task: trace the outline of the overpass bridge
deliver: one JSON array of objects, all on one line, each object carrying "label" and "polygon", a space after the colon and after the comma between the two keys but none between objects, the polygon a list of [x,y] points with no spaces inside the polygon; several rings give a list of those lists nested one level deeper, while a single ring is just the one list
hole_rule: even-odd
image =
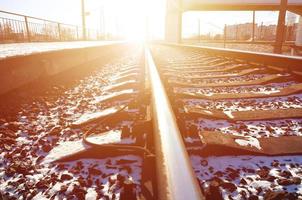
[{"label": "overpass bridge", "polygon": [[[283,0],[218,0],[167,0],[167,8],[165,37],[166,41],[179,43],[181,40],[181,32],[182,26],[181,21],[182,13],[188,11],[276,11],[280,10],[283,16],[279,21],[278,26],[278,30],[282,32],[281,25],[285,23],[285,12],[288,11],[292,12],[301,16],[302,14],[302,0],[287,0],[287,6],[280,6],[282,1]],[[300,22],[298,31],[296,45],[302,45],[302,41],[299,41],[299,38],[302,38],[302,21],[300,17]],[[276,39],[282,40],[282,37]]]},{"label": "overpass bridge", "polygon": [[[227,0],[229,1],[221,0],[183,0],[182,2],[183,10],[185,11],[190,10],[209,11],[207,10],[225,11],[229,10],[230,11],[237,11],[247,10],[254,11],[276,11],[280,9],[280,0]],[[287,9],[290,11],[301,15],[302,11],[302,1],[300,0],[288,0],[288,2]]]}]

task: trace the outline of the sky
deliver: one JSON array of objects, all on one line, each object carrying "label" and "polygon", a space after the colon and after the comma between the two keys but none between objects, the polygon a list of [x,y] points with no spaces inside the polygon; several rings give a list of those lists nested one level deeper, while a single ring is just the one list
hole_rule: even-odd
[{"label": "sky", "polygon": [[[164,36],[165,14],[165,0],[85,0],[86,4],[86,12],[91,13],[87,17],[87,24],[88,28],[101,29],[104,31],[122,35],[132,39],[138,39],[145,36],[146,26],[147,26],[151,36],[155,38],[161,38]],[[0,10],[9,11],[37,17],[44,18],[69,24],[81,25],[81,0],[0,0]],[[231,24],[252,22],[252,12],[234,12],[229,11],[225,12],[185,12],[183,15],[183,36],[190,36],[198,33],[198,26],[199,20],[201,25],[200,31],[203,35],[211,32],[212,34],[221,33],[225,24]],[[277,23],[278,12],[256,12],[256,23],[273,24]],[[105,21],[105,27],[101,21]]]},{"label": "sky", "polygon": [[56,21],[59,21],[67,23],[80,23],[80,16],[78,16],[80,9],[80,0],[0,0],[0,9],[5,11],[9,11],[32,16],[44,18]]}]

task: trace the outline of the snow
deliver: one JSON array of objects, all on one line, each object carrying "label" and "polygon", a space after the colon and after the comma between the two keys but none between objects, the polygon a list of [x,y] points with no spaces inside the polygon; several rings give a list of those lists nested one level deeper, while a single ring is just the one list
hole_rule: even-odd
[{"label": "snow", "polygon": [[188,121],[188,124],[192,124],[198,127],[199,130],[219,131],[223,133],[241,136],[252,136],[256,138],[265,137],[279,137],[285,135],[289,135],[302,136],[302,119],[292,119],[288,119],[272,120],[250,121],[244,121],[230,122],[226,120],[216,120],[200,119],[196,122]]},{"label": "snow", "polygon": [[258,181],[256,180],[250,183],[250,185],[251,188],[258,188],[260,187],[264,189],[270,189],[271,183],[272,182],[266,181]]},{"label": "snow", "polygon": [[262,149],[259,142],[257,138],[251,137],[246,137],[246,139],[235,139],[235,142],[240,145],[243,146],[249,146],[257,148],[259,150],[261,150]]},{"label": "snow", "polygon": [[272,83],[263,85],[252,85],[242,86],[222,87],[216,87],[210,88],[206,87],[192,88],[186,87],[182,88],[176,87],[174,88],[174,92],[178,93],[187,92],[193,93],[202,94],[206,96],[211,96],[215,94],[220,94],[241,93],[246,93],[263,94],[267,94],[267,95],[275,93],[280,92],[280,90],[286,87],[296,84],[297,83],[293,81],[289,81],[289,82],[276,83]]},{"label": "snow", "polygon": [[94,134],[87,137],[87,141],[88,141],[95,144],[105,144],[116,143],[120,143],[121,141],[121,137],[122,131],[120,130],[111,130],[109,131],[104,133],[98,134]]},{"label": "snow", "polygon": [[31,175],[26,175],[26,178],[30,180],[31,181],[38,182],[38,180],[40,180],[43,176],[43,174],[35,174]]},{"label": "snow", "polygon": [[37,195],[32,198],[32,200],[48,200],[48,198],[44,195],[41,193],[43,192],[39,192]]},{"label": "snow", "polygon": [[94,188],[89,188],[87,191],[87,193],[85,197],[85,200],[96,200],[97,198],[97,194]]},{"label": "snow", "polygon": [[232,115],[232,111],[224,111],[224,112],[229,118],[233,119],[235,117]]},{"label": "snow", "polygon": [[251,91],[253,92],[251,93],[260,94],[264,94],[268,95],[280,92],[280,90],[276,89],[275,90],[269,91],[261,90],[258,92]]},{"label": "snow", "polygon": [[[216,156],[203,157],[195,155],[190,156],[193,168],[204,189],[208,187],[213,177],[217,177],[226,182],[230,182],[236,185],[236,189],[233,193],[229,191],[221,189],[224,199],[242,199],[240,191],[244,191],[248,197],[251,195],[255,195],[262,200],[267,190],[293,192],[301,196],[302,196],[302,184],[280,185],[278,180],[290,179],[295,177],[302,178],[301,170],[302,162],[302,156],[274,156],[270,157],[266,156],[224,156],[220,157]],[[257,172],[266,168],[271,176],[276,177],[271,180],[261,177]],[[287,178],[281,173],[286,170],[290,176]],[[229,174],[233,172],[234,171],[239,174],[230,178]],[[247,183],[242,185],[241,181],[243,178]],[[222,172],[222,174],[218,176],[216,172]]]},{"label": "snow", "polygon": [[67,156],[70,155],[77,153],[91,147],[84,144],[82,139],[78,141],[74,141],[60,142],[58,146],[54,147],[44,159],[42,162],[42,164],[46,164]]},{"label": "snow", "polygon": [[[69,126],[83,115],[87,121],[97,113],[109,114],[117,109],[112,108],[106,111],[107,105],[102,106],[91,104],[95,97],[105,96],[113,83],[109,80],[112,75],[130,68],[139,69],[140,65],[137,61],[137,57],[141,52],[137,54],[132,54],[102,66],[80,80],[72,80],[76,85],[58,85],[47,89],[41,96],[36,94],[35,88],[30,88],[26,93],[16,94],[16,102],[7,102],[9,106],[5,105],[4,111],[9,110],[7,114],[8,121],[0,125],[1,131],[7,131],[7,126],[17,127],[18,131],[14,131],[17,138],[15,144],[11,145],[9,149],[3,148],[3,152],[0,152],[0,193],[6,196],[19,198],[23,195],[28,195],[22,198],[31,198],[36,195],[35,199],[51,198],[56,199],[62,199],[71,198],[75,189],[83,189],[87,192],[86,199],[92,199],[96,196],[116,196],[117,200],[123,187],[121,180],[133,180],[135,189],[139,195],[141,184],[142,158],[134,155],[114,156],[102,159],[82,159],[70,162],[62,162],[58,163],[53,161],[90,148],[81,139],[86,131],[90,126],[86,126],[80,129]],[[139,109],[133,106],[130,111],[134,119],[122,120],[113,124],[108,123],[100,124],[96,131],[101,132],[120,129],[124,126],[129,126],[130,131],[137,122],[136,119]],[[122,138],[120,130],[111,135],[101,138],[102,143],[133,144],[136,140],[136,135],[132,135]],[[114,102],[112,107],[119,108],[126,104],[119,102]],[[20,163],[25,167],[26,175],[23,175],[19,167]],[[62,178],[62,174],[71,175],[71,179]],[[19,170],[15,173],[8,171],[15,168]],[[134,83],[138,82],[134,76],[132,81],[128,81]],[[113,187],[110,183],[118,177]],[[34,184],[25,190],[26,184]],[[46,188],[41,188],[35,184],[40,184]],[[65,193],[62,188],[68,188]],[[95,172],[92,168],[100,170]],[[121,88],[113,88],[117,91]],[[129,88],[133,87],[132,83]]]},{"label": "snow", "polygon": [[123,90],[116,92],[111,93],[106,95],[103,95],[95,97],[94,96],[95,100],[90,103],[92,104],[97,104],[102,102],[103,101],[108,100],[116,96],[122,95],[125,94],[133,94],[134,92],[134,90],[132,89],[126,89],[128,90]]},{"label": "snow", "polygon": [[208,109],[216,109],[224,111],[224,112],[229,111],[235,112],[236,111],[241,111],[262,110],[266,110],[287,109],[291,108],[296,109],[301,109],[302,107],[302,94],[296,94],[294,95],[285,96],[279,97],[255,98],[245,99],[237,99],[219,100],[215,101],[199,99],[193,99],[183,100],[184,103],[190,106],[200,106],[201,108]]},{"label": "snow", "polygon": [[[111,187],[109,183],[109,179],[116,180],[118,174],[122,175],[126,177],[126,179],[132,180],[136,184],[140,184],[141,178],[141,172],[142,158],[134,155],[126,155],[122,156],[111,157],[104,159],[81,159],[77,161],[74,161],[66,163],[67,171],[69,171],[75,166],[77,162],[82,162],[83,166],[79,174],[76,175],[76,177],[81,177],[86,178],[89,176],[88,169],[94,166],[95,169],[100,170],[103,174],[110,175],[104,177],[106,178],[101,178],[101,176],[94,176],[93,179],[94,180],[100,179],[103,189],[102,190],[104,195],[110,196],[113,194],[119,194],[120,190],[116,191],[112,190],[112,185]],[[121,160],[131,161],[131,163],[121,164],[117,164]],[[95,191],[93,188],[89,191],[92,193],[87,196],[92,198]],[[131,171],[128,171],[123,168],[125,166],[129,166],[131,169]]]},{"label": "snow", "polygon": [[220,85],[230,83],[235,83],[242,82],[240,83],[247,82],[252,82],[265,77],[270,76],[272,76],[269,74],[251,74],[247,75],[223,78],[209,78],[195,79],[191,79],[181,76],[169,76],[168,80],[173,84],[173,82],[179,82],[188,83],[192,83],[201,85],[206,84],[211,84]]},{"label": "snow", "polygon": [[188,144],[189,143],[200,142],[200,138],[186,137],[185,140]]},{"label": "snow", "polygon": [[[273,192],[280,191],[292,195],[291,198],[285,197],[281,199],[301,199],[302,195],[302,184],[300,183],[302,176],[301,170],[302,162],[302,156],[257,156],[253,155],[243,156],[202,156],[198,155],[197,151],[192,151],[190,156],[193,168],[198,179],[203,192],[207,199],[231,199],[237,200],[246,199],[269,199],[266,195],[270,194],[277,195]],[[231,64],[224,64],[225,58],[220,58],[221,60],[201,52],[169,47],[161,47],[154,47],[154,51],[159,60],[159,65],[165,73],[163,78],[169,80],[174,93],[186,93],[201,94],[207,96],[226,94],[231,98],[231,94],[246,94],[250,93],[270,95],[279,92],[284,88],[297,84],[299,80],[288,74],[277,74],[278,72],[260,64],[252,63],[241,63],[245,64],[244,68],[238,68],[230,70],[226,73],[218,72],[207,72],[206,70],[212,68],[209,63],[219,61],[211,64],[222,64],[212,69],[223,69]],[[202,133],[206,131],[216,131],[222,134],[230,134],[244,137],[235,139],[236,144],[244,146],[250,146],[257,149],[261,148],[258,138],[267,137],[298,136],[302,136],[302,119],[294,119],[290,118],[277,120],[241,121],[208,119],[193,116],[188,118],[184,117],[180,119],[186,128],[184,134],[186,145],[191,149],[201,149],[202,145],[199,138]],[[178,111],[182,113],[184,109],[182,106],[194,107],[214,112],[216,110],[221,111],[232,118],[232,114],[237,111],[274,110],[293,108],[302,108],[302,94],[297,94],[279,97],[252,98],[230,99],[208,100],[210,98],[198,99],[193,98],[184,100],[179,97],[173,100],[173,94],[171,94],[171,100],[173,105],[179,106]],[[203,75],[210,75],[228,74],[236,73],[245,68],[252,68],[256,66],[262,67],[263,71],[258,74],[252,74],[229,78],[212,78],[193,80],[183,75],[195,76],[194,72]],[[272,83],[261,85],[250,85],[225,87],[223,83],[238,82],[238,85],[247,81],[251,84],[253,81],[275,73],[276,77],[284,77],[284,83]],[[219,87],[208,87],[202,84],[209,83],[221,83]],[[187,83],[185,87],[178,86],[174,87],[173,82],[182,82]],[[231,58],[228,61],[236,63],[242,62]],[[190,88],[191,83],[196,83],[195,88]],[[197,152],[195,156],[193,152]],[[219,196],[221,191],[221,198]]]},{"label": "snow", "polygon": [[107,41],[76,41],[74,42],[51,42],[24,43],[2,44],[0,46],[0,59],[1,59],[14,56],[23,55],[27,55],[35,53],[39,53],[58,50],[67,49],[80,48],[87,47],[91,47],[95,46],[113,44],[117,42]]},{"label": "snow", "polygon": [[110,84],[112,85],[106,86],[104,87],[104,91],[110,90],[115,88],[121,86],[132,83],[135,83],[137,81],[135,80],[126,80],[128,81],[121,82],[114,84]]},{"label": "snow", "polygon": [[49,191],[50,196],[56,195],[61,189],[61,186],[65,185],[64,184],[60,182],[56,182]]},{"label": "snow", "polygon": [[98,112],[92,113],[86,113],[84,114],[78,119],[74,122],[73,121],[73,125],[82,125],[80,124],[85,123],[98,118],[103,117],[107,115],[112,114],[118,111],[118,108],[116,107],[111,107],[109,108]]}]

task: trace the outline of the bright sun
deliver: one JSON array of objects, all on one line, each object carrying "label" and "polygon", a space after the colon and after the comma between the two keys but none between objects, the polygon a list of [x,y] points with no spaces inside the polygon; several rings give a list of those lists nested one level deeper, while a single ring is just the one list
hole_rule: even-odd
[{"label": "bright sun", "polygon": [[116,17],[118,21],[118,26],[117,24],[120,34],[127,38],[125,39],[139,41],[147,39],[146,38],[146,20],[145,20],[147,15],[146,10],[146,0],[127,0],[129,1],[122,0],[124,1],[118,0],[111,0],[109,4],[112,9],[110,9],[115,16],[116,14]]},{"label": "bright sun", "polygon": [[[102,3],[105,21],[103,26],[105,27],[107,33],[114,34],[122,37],[128,40],[135,41],[142,41],[146,40],[148,36],[159,35],[161,34],[164,21],[164,0],[103,0]],[[95,17],[89,16],[87,20],[90,22],[90,26],[95,26],[100,23],[100,18],[98,12]],[[96,0],[93,6],[96,7],[100,5]]]},{"label": "bright sun", "polygon": [[126,39],[138,41],[146,40],[147,28],[147,17],[148,15],[146,5],[144,0],[132,0],[134,4],[130,3],[127,4],[127,1],[122,1],[124,5],[119,8],[125,8],[121,10],[120,11],[120,12],[124,18],[125,19],[123,19],[125,27],[124,27]]}]

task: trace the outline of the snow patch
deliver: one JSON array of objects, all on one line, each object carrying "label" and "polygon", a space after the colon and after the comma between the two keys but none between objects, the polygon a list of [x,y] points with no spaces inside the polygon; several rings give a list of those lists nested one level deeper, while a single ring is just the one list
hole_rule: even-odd
[{"label": "snow patch", "polygon": [[69,155],[74,154],[78,152],[82,151],[88,148],[90,148],[82,142],[84,141],[82,140],[78,140],[80,141],[74,141],[60,142],[58,146],[54,147],[44,159],[41,164],[45,164],[50,163],[54,161]]},{"label": "snow patch", "polygon": [[253,137],[246,137],[246,139],[235,139],[235,142],[241,146],[249,146],[254,147],[260,150],[262,149],[261,147],[258,139]]}]

